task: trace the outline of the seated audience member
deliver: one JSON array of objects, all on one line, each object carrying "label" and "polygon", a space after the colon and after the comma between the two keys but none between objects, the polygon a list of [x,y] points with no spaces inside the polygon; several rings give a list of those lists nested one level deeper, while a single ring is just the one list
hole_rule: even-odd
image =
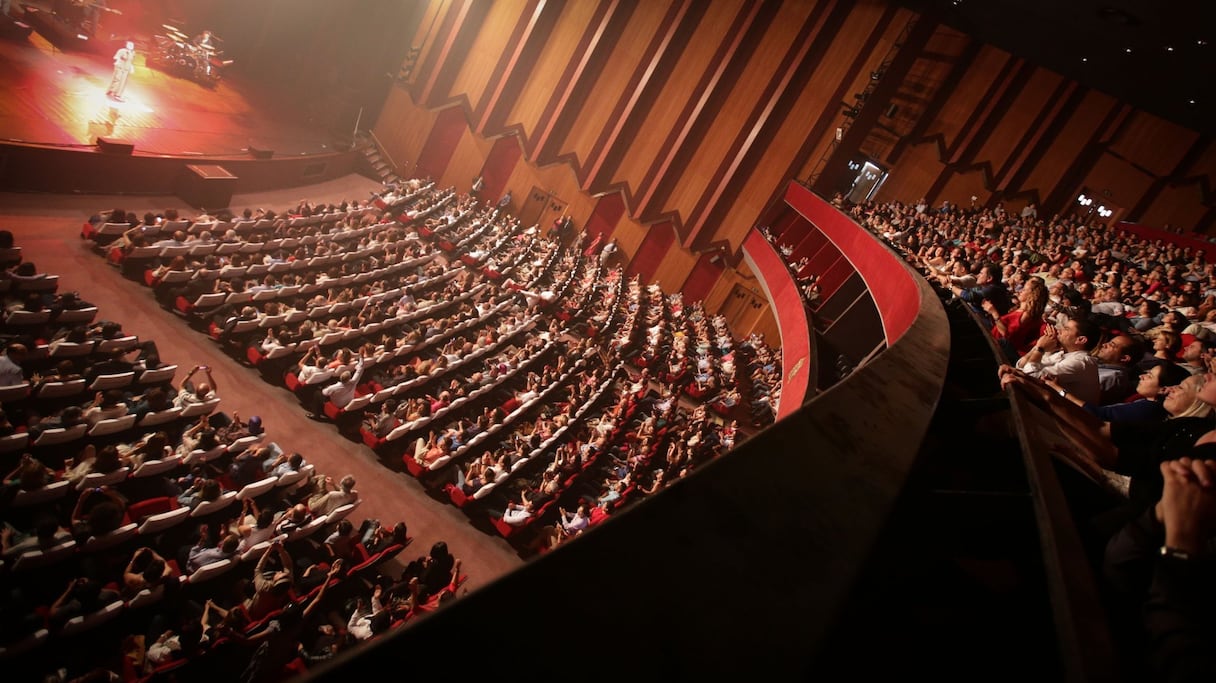
[{"label": "seated audience member", "polygon": [[123,572],[122,583],[122,596],[128,600],[134,597],[143,590],[151,590],[165,583],[172,575],[172,571],[163,558],[151,548],[143,547],[135,551]]},{"label": "seated audience member", "polygon": [[15,386],[25,383],[25,373],[21,365],[28,358],[28,351],[25,345],[18,343],[10,343],[5,348],[4,353],[0,355],[0,386]]},{"label": "seated audience member", "polygon": [[387,630],[391,623],[391,613],[386,609],[381,600],[383,591],[382,586],[376,586],[369,602],[360,598],[347,623],[347,632],[358,641],[368,640],[374,636]]},{"label": "seated audience member", "polygon": [[70,518],[72,525],[72,534],[80,544],[90,538],[102,536],[117,529],[122,525],[127,505],[126,499],[116,491],[107,487],[99,487],[81,492]]},{"label": "seated audience member", "polygon": [[188,552],[186,565],[187,573],[191,573],[206,565],[232,558],[236,553],[240,543],[240,537],[235,534],[228,533],[216,544],[210,544],[209,533],[202,532],[198,541]]},{"label": "seated audience member", "polygon": [[280,477],[291,473],[300,471],[305,466],[305,459],[299,452],[287,453],[284,452],[265,459],[262,465],[264,471],[271,476]]},{"label": "seated audience member", "polygon": [[223,494],[223,489],[221,484],[218,480],[204,477],[197,477],[192,480],[190,488],[182,492],[178,497],[179,505],[193,509],[205,502],[213,502],[219,499]]},{"label": "seated audience member", "polygon": [[58,628],[71,618],[96,612],[120,599],[119,592],[104,587],[100,581],[82,576],[70,580],[65,590],[50,606],[47,617],[52,627]]},{"label": "seated audience member", "polygon": [[36,550],[47,550],[63,543],[71,538],[71,534],[60,526],[57,519],[53,515],[44,513],[35,517],[33,534],[22,534],[7,523],[0,530],[0,553],[7,559],[14,558],[26,552]]},{"label": "seated audience member", "polygon": [[237,550],[242,553],[262,542],[271,540],[275,535],[275,515],[274,510],[270,508],[258,509],[254,500],[250,498],[245,500],[243,504],[243,514],[236,527],[236,531],[241,539]]},{"label": "seated audience member", "polygon": [[[175,403],[178,407],[185,407],[192,404],[203,403],[212,398],[214,393],[218,388],[213,378],[209,366],[195,366],[188,374],[183,381]],[[196,385],[192,381],[193,377],[199,370],[203,370],[207,380]]]},{"label": "seated audience member", "polygon": [[314,481],[316,491],[309,501],[309,510],[315,515],[326,515],[338,508],[358,500],[358,493],[355,489],[355,478],[351,475],[346,475],[336,486],[331,476],[317,477]]},{"label": "seated audience member", "polygon": [[275,535],[289,534],[299,528],[307,524],[312,520],[313,516],[306,505],[302,504],[297,504],[288,510],[279,520],[275,527]]},{"label": "seated audience member", "polygon": [[[1097,403],[1101,396],[1097,362],[1088,352],[1098,343],[1099,332],[1096,326],[1085,320],[1069,319],[1058,328],[1049,327],[1032,349],[1017,362],[1016,369],[1031,377],[1038,378],[1051,377],[1064,391],[1074,394],[1084,402]],[[1004,364],[999,370],[1003,383],[1017,378],[1013,368]]]},{"label": "seated audience member", "polygon": [[258,562],[254,570],[253,583],[254,593],[244,604],[250,619],[256,621],[270,613],[287,605],[290,599],[293,582],[293,560],[280,542],[274,542]]},{"label": "seated audience member", "polygon": [[325,539],[324,543],[331,559],[343,559],[352,565],[357,564],[362,558],[359,546],[360,538],[349,519],[343,519],[338,524],[335,530]]},{"label": "seated audience member", "polygon": [[[1077,405],[1107,424],[1107,432],[1111,423],[1156,423],[1168,417],[1161,400],[1166,394],[1168,388],[1179,385],[1191,375],[1173,363],[1160,363],[1141,374],[1135,390],[1136,400],[1097,405],[1083,401],[1073,394],[1064,393],[1062,397]],[[1063,388],[1052,380],[1046,380],[1046,384],[1059,393]]]},{"label": "seated audience member", "polygon": [[1094,355],[1098,362],[1099,381],[1101,389],[1099,402],[1104,405],[1112,404],[1128,398],[1134,389],[1132,375],[1134,367],[1143,355],[1143,347],[1139,341],[1128,335],[1116,335],[1096,348]]},{"label": "seated audience member", "polygon": [[123,392],[118,389],[110,389],[103,392],[97,392],[91,407],[85,410],[83,417],[90,426],[96,425],[99,421],[126,416],[128,409]]},{"label": "seated audience member", "polygon": [[44,465],[27,452],[21,458],[16,468],[5,477],[4,482],[5,487],[11,488],[21,491],[34,491],[40,489],[46,485],[55,481],[56,477],[54,471]]}]

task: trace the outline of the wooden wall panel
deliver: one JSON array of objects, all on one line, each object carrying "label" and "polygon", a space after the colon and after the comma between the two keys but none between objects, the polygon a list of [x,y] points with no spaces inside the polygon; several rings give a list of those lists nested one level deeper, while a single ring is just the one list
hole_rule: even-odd
[{"label": "wooden wall panel", "polygon": [[571,59],[575,49],[582,37],[583,31],[595,12],[597,2],[570,2],[565,5],[554,30],[548,37],[530,78],[524,86],[518,99],[514,102],[506,121],[507,125],[520,124],[528,136],[532,134],[551,95],[557,88],[564,69]]},{"label": "wooden wall panel", "polygon": [[1002,112],[996,112],[999,122],[987,139],[982,142],[976,155],[976,159],[991,163],[993,170],[997,170],[1021,151],[1022,145],[1027,143],[1024,132],[1031,132],[1041,112],[1053,104],[1050,99],[1063,77],[1043,69],[1036,69],[1024,87],[1014,95],[1014,102]]},{"label": "wooden wall panel", "polygon": [[926,131],[928,135],[940,135],[947,145],[954,145],[966,133],[968,124],[979,108],[985,96],[993,83],[993,75],[1001,72],[1012,59],[1010,55],[994,48],[984,46],[976,59],[972,62],[960,84],[950,95],[947,104],[934,120],[931,127]]},{"label": "wooden wall panel", "polygon": [[1136,112],[1110,146],[1110,151],[1156,176],[1168,176],[1198,137],[1197,133],[1144,112]]},{"label": "wooden wall panel", "polygon": [[[721,307],[727,293],[748,279],[733,268],[738,245],[768,210],[787,177],[820,174],[819,161],[863,152],[890,167],[891,173],[878,198],[966,203],[972,194],[1016,208],[1033,198],[1066,207],[1075,188],[1112,189],[1112,202],[1146,220],[1212,221],[1216,150],[1190,132],[1141,112],[1130,116],[1113,100],[926,18],[905,35],[914,13],[883,0],[567,0],[429,0],[412,44],[424,45],[411,86],[393,89],[374,131],[387,150],[409,174],[437,120],[436,110],[455,104],[472,124],[456,141],[439,179],[464,191],[485,164],[499,135],[516,135],[524,153],[496,165],[500,187],[514,191],[517,212],[534,186],[560,199],[577,225],[586,222],[602,198],[611,195],[624,213],[611,228],[624,256],[634,257],[650,235],[649,224],[672,222],[686,251],[663,251],[654,269],[666,287],[678,286],[708,246],[725,245],[733,256],[706,298]],[[893,56],[901,75],[866,104],[865,115],[837,147],[834,132],[846,122],[840,105],[871,84],[869,74]],[[612,27],[611,43],[595,42],[594,26]],[[898,105],[896,116],[870,114]],[[589,68],[571,72],[572,60]]]},{"label": "wooden wall panel", "polygon": [[[888,51],[882,43],[893,43],[907,24],[895,21],[902,13],[891,6],[824,3],[805,20],[775,72],[774,81],[748,116],[746,127],[715,174],[709,193],[703,194],[693,212],[686,214],[684,246],[702,247],[725,238],[741,240],[746,231],[737,230],[737,226],[750,224],[776,196],[771,180],[779,174],[787,177],[798,165],[808,138],[822,137],[839,114],[830,109],[823,111],[807,133],[803,119],[795,117],[799,93],[822,84],[835,101],[854,88],[869,82],[869,74]],[[862,45],[847,62],[841,58],[849,52],[837,48],[841,40],[851,44],[855,34]],[[797,123],[799,127],[782,136],[783,123]],[[721,226],[735,226],[734,234],[723,234]],[[773,175],[765,179],[761,169],[768,169]],[[827,76],[836,69],[840,76]]]},{"label": "wooden wall panel", "polygon": [[[692,209],[710,181],[714,171],[727,155],[740,123],[746,120],[756,103],[770,84],[768,79],[742,78],[725,85],[729,92],[707,133],[698,143],[687,165],[689,170],[689,182],[682,182],[672,192],[663,208],[663,212],[674,211],[686,216]],[[782,5],[764,40],[749,57],[749,64],[779,65],[816,2],[808,2],[795,5]]]},{"label": "wooden wall panel", "polygon": [[1081,186],[1086,187],[1097,196],[1099,202],[1105,200],[1125,209],[1140,198],[1153,182],[1154,178],[1149,174],[1135,167],[1124,160],[1109,154],[1103,154],[1082,180]]},{"label": "wooden wall panel", "polygon": [[875,201],[891,201],[895,200],[914,201],[922,197],[926,197],[934,183],[945,168],[940,159],[940,149],[936,141],[930,140],[908,147],[906,152],[902,155],[899,165],[892,170],[887,180],[875,195]]},{"label": "wooden wall panel", "polygon": [[652,108],[638,129],[635,142],[625,154],[618,170],[613,177],[613,183],[632,184],[643,178],[655,159],[659,145],[668,132],[675,127],[682,107],[692,96],[705,67],[725,37],[726,32],[740,8],[733,2],[708,3],[705,16],[697,26],[695,34],[681,57],[666,79],[659,99],[660,105]]},{"label": "wooden wall panel", "polygon": [[[641,40],[615,40],[608,62],[610,66],[596,82],[593,97],[577,104],[579,113],[570,133],[561,146],[562,155],[572,155],[578,168],[589,158],[592,149],[603,130],[613,124],[610,119],[616,103],[627,96],[626,89],[633,73],[643,56],[647,41]],[[650,36],[657,30],[663,18],[663,14],[659,12],[634,11],[630,16],[626,35],[637,36]]]},{"label": "wooden wall panel", "polygon": [[467,168],[480,168],[489,155],[493,143],[475,135],[466,127],[462,133],[446,169],[444,173],[438,180],[439,185],[456,187],[460,192],[468,192],[476,175],[467,175]]},{"label": "wooden wall panel", "polygon": [[377,138],[404,174],[413,173],[419,156],[429,133],[438,117],[439,112],[414,106],[407,91],[400,87],[394,87],[390,90],[384,107],[373,130]]},{"label": "wooden wall panel", "polygon": [[1024,181],[1023,187],[1039,190],[1040,196],[1045,198],[1052,188],[1063,181],[1063,177],[1070,164],[1080,155],[1087,142],[1115,104],[1113,98],[1095,91],[1087,91],[1080,105],[1069,119],[1048,149]]},{"label": "wooden wall panel", "polygon": [[520,13],[526,9],[527,0],[499,0],[492,3],[476,39],[477,48],[469,52],[453,82],[452,93],[456,95],[467,94],[474,102],[473,95],[480,96],[490,85],[490,78],[501,54],[509,49],[508,41]]},{"label": "wooden wall panel", "polygon": [[652,280],[658,283],[665,292],[673,292],[680,291],[682,286],[698,262],[700,256],[682,248],[677,243],[666,251]]},{"label": "wooden wall panel", "polygon": [[1197,183],[1188,183],[1183,185],[1164,188],[1142,218],[1138,222],[1152,226],[1193,226],[1198,224],[1208,210],[1204,205],[1201,186]]}]

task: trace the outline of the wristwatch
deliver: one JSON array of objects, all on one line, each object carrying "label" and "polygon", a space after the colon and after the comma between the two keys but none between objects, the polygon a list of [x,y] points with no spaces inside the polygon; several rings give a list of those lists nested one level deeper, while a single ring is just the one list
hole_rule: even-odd
[{"label": "wristwatch", "polygon": [[1067,392],[1065,388],[1060,388],[1057,393],[1061,397],[1065,397],[1067,396]]},{"label": "wristwatch", "polygon": [[1185,561],[1192,559],[1192,555],[1190,552],[1180,549],[1164,545],[1160,547],[1160,555],[1164,558],[1172,558]]}]

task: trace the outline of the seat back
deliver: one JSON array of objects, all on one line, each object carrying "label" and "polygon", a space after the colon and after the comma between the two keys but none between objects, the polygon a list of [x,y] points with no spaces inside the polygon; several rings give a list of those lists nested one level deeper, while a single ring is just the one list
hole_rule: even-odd
[{"label": "seat back", "polygon": [[61,323],[71,323],[75,324],[92,322],[98,311],[98,307],[87,307],[78,309],[68,310],[62,310],[56,318],[56,322]]},{"label": "seat back", "polygon": [[13,564],[12,571],[17,572],[37,569],[57,563],[65,559],[76,552],[76,542],[71,539],[59,545],[45,550],[35,550],[26,552],[20,555]]},{"label": "seat back", "polygon": [[134,523],[130,523],[101,536],[88,538],[81,551],[88,552],[97,552],[112,548],[134,538],[138,532],[138,524]]},{"label": "seat back", "polygon": [[224,509],[237,501],[237,492],[229,491],[222,494],[217,500],[203,502],[197,505],[190,513],[190,517],[201,517]]},{"label": "seat back", "polygon": [[78,491],[82,491],[103,486],[112,486],[125,480],[130,472],[130,468],[125,466],[119,468],[112,472],[108,473],[102,473],[92,472],[88,474],[80,480],[76,487]]},{"label": "seat back", "polygon": [[173,527],[185,521],[191,514],[190,508],[182,507],[165,512],[149,515],[143,521],[139,528],[140,536],[148,536],[156,534]]},{"label": "seat back", "polygon": [[84,391],[86,387],[86,380],[81,379],[64,382],[50,382],[43,384],[37,393],[37,398],[57,398],[73,396]]},{"label": "seat back", "polygon": [[89,427],[87,424],[82,424],[67,428],[54,428],[43,431],[35,441],[33,445],[40,446],[57,445],[77,440],[85,436],[86,432]]},{"label": "seat back", "polygon": [[127,430],[133,427],[138,416],[133,414],[115,418],[98,421],[87,433],[91,437],[103,436]]},{"label": "seat back", "polygon": [[172,456],[158,460],[149,460],[145,461],[133,472],[132,477],[142,477],[157,476],[172,470],[182,464],[182,457],[177,455]]},{"label": "seat back", "polygon": [[116,374],[98,374],[97,378],[89,385],[89,389],[93,391],[102,391],[108,389],[121,389],[135,381],[135,372],[120,372]]},{"label": "seat back", "polygon": [[138,384],[143,385],[162,384],[160,383],[171,382],[177,370],[178,365],[169,365],[152,370],[146,370],[141,373],[138,378]]},{"label": "seat back", "polygon": [[180,416],[182,409],[178,407],[174,407],[164,410],[145,414],[142,420],[138,421],[141,427],[148,427],[160,425],[176,420]]},{"label": "seat back", "polygon": [[11,504],[14,507],[22,507],[40,504],[57,500],[64,497],[71,488],[71,481],[64,479],[44,486],[38,489],[30,491],[20,491],[16,493]]}]

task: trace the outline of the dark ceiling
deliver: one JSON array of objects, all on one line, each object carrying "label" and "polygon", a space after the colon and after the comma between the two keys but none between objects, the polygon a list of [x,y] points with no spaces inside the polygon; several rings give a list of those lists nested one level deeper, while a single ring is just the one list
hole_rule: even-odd
[{"label": "dark ceiling", "polygon": [[975,37],[1125,101],[1137,107],[1207,135],[1216,135],[1216,0],[903,0],[903,4],[917,9]]}]

